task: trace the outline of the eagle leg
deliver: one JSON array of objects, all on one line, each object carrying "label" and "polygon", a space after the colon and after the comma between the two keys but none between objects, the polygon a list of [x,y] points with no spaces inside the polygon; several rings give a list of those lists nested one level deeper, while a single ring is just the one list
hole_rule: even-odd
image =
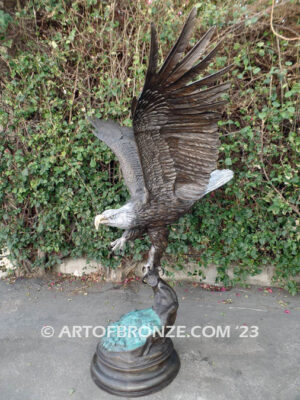
[{"label": "eagle leg", "polygon": [[114,252],[120,249],[121,250],[123,250],[127,241],[131,240],[135,240],[135,239],[140,237],[146,232],[142,229],[136,228],[132,228],[134,229],[125,230],[122,236],[116,240],[110,243],[113,252]]},{"label": "eagle leg", "polygon": [[168,239],[169,233],[168,228],[164,226],[159,226],[161,227],[148,228],[148,234],[152,244],[151,248],[148,255],[148,259],[145,269],[155,269],[160,267],[160,262],[163,254],[168,244]]}]

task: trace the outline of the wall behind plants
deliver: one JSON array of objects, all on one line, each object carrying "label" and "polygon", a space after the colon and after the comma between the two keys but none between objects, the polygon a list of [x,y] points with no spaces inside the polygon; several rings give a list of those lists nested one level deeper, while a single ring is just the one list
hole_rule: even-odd
[{"label": "wall behind plants", "polygon": [[[8,247],[12,258],[20,270],[30,273],[37,268],[49,268],[66,256],[85,256],[113,267],[121,263],[121,257],[110,254],[107,244],[121,233],[117,230],[102,227],[98,233],[93,228],[93,217],[105,209],[122,205],[128,197],[115,157],[109,149],[92,135],[86,116],[93,113],[100,118],[112,118],[126,125],[131,125],[129,109],[132,96],[138,94],[143,84],[150,38],[149,25],[153,20],[158,28],[161,57],[166,55],[193,4],[198,8],[198,24],[191,46],[212,24],[218,26],[215,41],[225,38],[223,47],[206,72],[212,72],[230,63],[234,64],[228,107],[220,124],[221,142],[219,168],[232,168],[236,173],[233,181],[196,204],[192,212],[171,227],[170,242],[164,262],[172,262],[175,268],[183,268],[187,261],[198,261],[199,269],[196,273],[201,278],[208,263],[218,264],[218,279],[226,285],[243,282],[246,277],[261,272],[266,265],[273,264],[276,268],[275,280],[294,294],[297,290],[294,278],[300,271],[297,243],[299,180],[296,167],[296,158],[299,88],[299,40],[287,40],[273,33],[270,27],[271,4],[267,1],[198,1],[118,0],[101,1],[93,0],[30,0],[0,11],[0,78],[1,82],[0,127],[0,247]],[[299,8],[294,1],[280,1],[274,6],[273,26],[275,31],[287,38],[298,37],[296,16]],[[150,243],[146,240],[136,240],[134,248],[127,249],[125,258],[143,259]],[[227,269],[232,264],[236,265],[233,280],[228,279]]]}]

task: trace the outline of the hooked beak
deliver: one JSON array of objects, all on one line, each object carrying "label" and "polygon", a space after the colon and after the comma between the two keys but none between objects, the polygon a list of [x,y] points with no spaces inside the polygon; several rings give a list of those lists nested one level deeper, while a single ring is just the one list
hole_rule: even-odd
[{"label": "hooked beak", "polygon": [[95,218],[94,222],[96,230],[98,230],[99,225],[102,224],[108,223],[107,217],[106,219],[103,215],[97,215]]}]

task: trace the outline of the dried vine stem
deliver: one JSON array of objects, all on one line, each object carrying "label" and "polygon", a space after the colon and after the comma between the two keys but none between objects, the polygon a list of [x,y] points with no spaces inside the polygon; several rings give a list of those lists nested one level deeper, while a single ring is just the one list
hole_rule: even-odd
[{"label": "dried vine stem", "polygon": [[273,17],[275,2],[275,0],[272,0],[272,6],[271,10],[270,25],[271,29],[274,35],[282,39],[287,41],[291,41],[300,40],[300,36],[296,36],[296,37],[289,38],[280,34],[276,32],[273,23]]},{"label": "dried vine stem", "polygon": [[291,208],[292,208],[293,211],[297,213],[298,216],[300,216],[300,212],[297,206],[288,202],[281,192],[275,187],[269,177],[265,168],[264,160],[263,158],[264,138],[264,124],[265,126],[264,120],[262,120],[261,133],[260,138],[261,136],[261,144],[260,159],[262,167],[263,172],[265,177],[267,181],[275,192],[280,196],[281,200]]}]

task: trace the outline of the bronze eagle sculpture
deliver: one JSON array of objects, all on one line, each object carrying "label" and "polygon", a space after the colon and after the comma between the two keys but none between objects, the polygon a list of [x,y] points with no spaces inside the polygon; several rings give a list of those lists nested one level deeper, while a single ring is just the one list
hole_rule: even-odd
[{"label": "bronze eagle sculpture", "polygon": [[220,120],[223,107],[226,102],[222,97],[231,84],[227,83],[218,84],[218,79],[230,69],[231,65],[195,81],[196,77],[208,66],[218,50],[220,43],[199,62],[214,33],[214,28],[209,29],[193,48],[184,55],[195,23],[196,9],[191,12],[176,43],[169,53],[160,69],[157,68],[158,56],[158,45],[155,25],[151,24],[151,41],[149,63],[143,89],[138,99],[134,98],[131,107],[133,128],[124,127],[111,120],[106,121],[95,118],[89,118],[95,129],[94,134],[110,147],[119,160],[125,182],[129,190],[131,198],[124,206],[118,209],[110,209],[95,217],[96,230],[102,224],[120,228],[125,230],[122,236],[111,244],[113,251],[124,248],[126,242],[148,234],[152,244],[145,270],[153,270],[160,266],[160,261],[168,242],[168,226],[190,210],[194,203],[210,192],[227,183],[234,176],[231,170],[217,170],[219,138],[217,121]]}]

